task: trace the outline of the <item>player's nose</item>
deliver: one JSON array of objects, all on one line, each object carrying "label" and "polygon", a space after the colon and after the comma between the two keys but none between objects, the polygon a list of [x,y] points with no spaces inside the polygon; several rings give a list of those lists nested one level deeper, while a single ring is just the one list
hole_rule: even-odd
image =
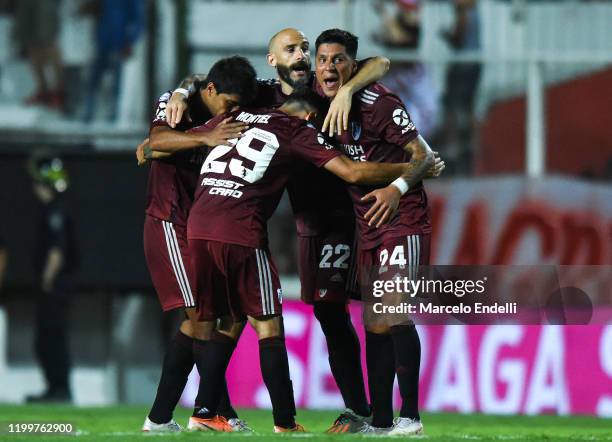
[{"label": "player's nose", "polygon": [[300,48],[298,48],[295,52],[295,58],[299,61],[303,60],[306,56],[304,51]]}]

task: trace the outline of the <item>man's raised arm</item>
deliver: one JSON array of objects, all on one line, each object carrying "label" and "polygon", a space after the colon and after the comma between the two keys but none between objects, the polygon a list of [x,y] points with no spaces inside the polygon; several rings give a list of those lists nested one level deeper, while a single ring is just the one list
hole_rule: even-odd
[{"label": "man's raised arm", "polygon": [[242,122],[231,122],[231,118],[226,118],[213,128],[184,132],[173,129],[167,126],[157,126],[152,128],[149,135],[149,142],[150,148],[154,151],[174,153],[179,151],[191,149],[205,145],[205,146],[214,147],[224,143],[231,139],[240,137],[242,133],[249,126]]},{"label": "man's raised arm", "polygon": [[384,77],[390,66],[390,60],[385,57],[379,56],[366,59],[360,63],[359,69],[351,79],[347,83],[340,87],[336,95],[331,103],[322,128],[322,132],[327,132],[329,128],[329,135],[332,136],[336,130],[340,135],[343,130],[348,130],[348,120],[352,102],[352,96],[358,91]]},{"label": "man's raised arm", "polygon": [[[199,83],[205,80],[206,75],[202,74],[193,74],[182,80],[178,87],[173,92],[166,109],[166,114],[168,123],[173,129],[178,124],[179,124],[185,114],[188,111],[187,98],[196,93]],[[189,119],[189,115],[187,113],[185,118]]]},{"label": "man's raised arm", "polygon": [[401,175],[389,185],[384,188],[374,190],[363,197],[362,201],[373,201],[373,204],[364,216],[370,226],[375,224],[378,228],[390,219],[394,214],[398,207],[401,196],[406,193],[409,189],[420,181],[430,176],[438,176],[444,168],[444,162],[440,161],[436,162],[435,154],[424,139],[419,135],[404,146],[404,149],[411,154],[411,158],[409,162],[404,164],[405,168]]}]

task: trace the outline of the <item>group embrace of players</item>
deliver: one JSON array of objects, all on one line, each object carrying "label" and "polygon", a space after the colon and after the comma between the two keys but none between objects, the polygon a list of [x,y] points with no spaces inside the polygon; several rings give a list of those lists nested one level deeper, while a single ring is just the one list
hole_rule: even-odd
[{"label": "group embrace of players", "polygon": [[[346,306],[351,298],[359,298],[359,281],[375,267],[380,278],[393,277],[396,269],[415,269],[428,262],[431,225],[423,178],[438,176],[445,166],[418,133],[399,98],[377,82],[387,72],[389,61],[380,56],[357,63],[357,38],[348,32],[331,28],[316,38],[315,73],[311,74],[309,40],[297,29],[284,29],[270,39],[268,61],[278,72],[278,80],[259,80],[247,59],[236,56],[217,61],[206,76],[191,76],[177,89],[160,96],[148,138],[136,151],[140,162],[151,162],[144,236],[147,265],[164,311],[184,307],[187,316],[167,350],[154,403],[142,429],[147,432],[182,430],[171,417],[195,362],[201,379],[188,429],[211,431],[251,431],[231,406],[225,380],[225,372],[247,319],[257,333],[262,376],[271,398],[275,432],[306,431],[298,424],[283,330],[280,280],[268,247],[266,224],[287,188],[297,227],[302,301],[311,304],[327,340],[330,368],[347,407],[327,431],[406,435],[423,432],[417,404],[421,341],[408,316],[394,323],[379,320],[365,309],[366,355],[370,404],[367,400],[360,359],[360,345]],[[397,375],[402,402],[399,418],[393,419],[392,390]]]}]

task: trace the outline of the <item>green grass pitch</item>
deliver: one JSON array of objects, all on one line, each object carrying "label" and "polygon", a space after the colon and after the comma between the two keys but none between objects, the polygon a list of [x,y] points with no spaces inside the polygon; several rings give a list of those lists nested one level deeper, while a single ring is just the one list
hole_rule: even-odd
[{"label": "green grass pitch", "polygon": [[[306,439],[313,442],[355,439],[396,440],[401,439],[376,436],[346,435],[327,435],[323,433],[336,416],[335,412],[299,410],[297,419],[311,432],[304,434],[272,435],[271,411],[265,410],[242,410],[240,414],[255,430],[255,434],[198,433],[187,433],[158,435],[141,433],[140,429],[147,411],[147,407],[123,406],[96,408],[80,408],[64,406],[22,406],[0,405],[0,441],[72,441],[76,439],[85,441],[164,440],[209,440],[216,442],[245,438],[253,442],[268,441],[274,438],[285,438]],[[424,413],[425,435],[413,438],[429,441],[573,441],[612,441],[612,420],[589,417],[565,417],[547,416],[535,417],[511,416],[505,417],[495,416]],[[28,423],[43,422],[71,423],[77,430],[76,435],[44,435],[8,434],[7,429],[9,423]],[[178,409],[175,417],[181,425],[185,424],[190,413],[187,409]]]}]

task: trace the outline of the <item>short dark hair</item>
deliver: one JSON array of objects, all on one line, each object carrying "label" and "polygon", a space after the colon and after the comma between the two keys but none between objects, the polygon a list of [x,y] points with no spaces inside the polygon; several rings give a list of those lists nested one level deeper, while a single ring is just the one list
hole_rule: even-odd
[{"label": "short dark hair", "polygon": [[256,72],[252,65],[245,57],[239,56],[233,56],[221,59],[212,66],[205,81],[200,84],[200,88],[205,87],[208,83],[212,82],[215,86],[217,93],[235,94],[239,95],[241,105],[249,104],[255,97],[257,89],[257,77]]},{"label": "short dark hair", "polygon": [[354,59],[356,59],[358,47],[358,37],[347,31],[335,28],[323,31],[318,37],[315,44],[317,51],[321,44],[326,44],[335,43],[343,45],[346,49],[346,53]]},{"label": "short dark hair", "polygon": [[309,87],[304,86],[294,90],[292,94],[285,100],[285,105],[296,105],[301,106],[302,109],[308,111],[315,111],[319,117],[326,115],[329,107],[329,101],[315,92]]}]

